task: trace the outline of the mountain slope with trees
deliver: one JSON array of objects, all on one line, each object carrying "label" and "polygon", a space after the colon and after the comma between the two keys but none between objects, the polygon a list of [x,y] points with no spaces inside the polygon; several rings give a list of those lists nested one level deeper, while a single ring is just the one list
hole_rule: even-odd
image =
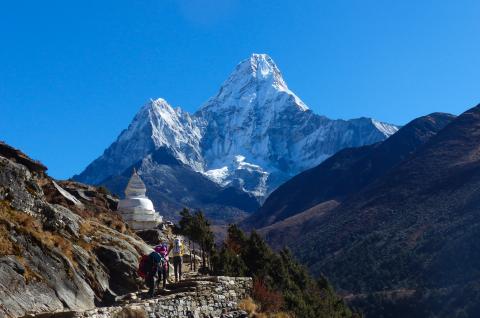
[{"label": "mountain slope with trees", "polygon": [[200,211],[192,213],[185,209],[181,213],[182,217],[175,231],[187,237],[195,249],[195,245],[199,248],[202,261],[202,266],[199,271],[222,276],[246,276],[253,277],[254,281],[252,295],[253,299],[258,306],[259,311],[271,317],[297,317],[310,318],[361,317],[349,309],[323,276],[316,280],[308,274],[307,270],[297,262],[288,250],[283,250],[279,253],[274,252],[256,232],[246,235],[237,225],[229,225],[227,239],[219,246],[215,247],[213,234],[209,222]]},{"label": "mountain slope with trees", "polygon": [[[480,105],[465,112],[440,131],[414,153],[381,177],[337,207],[302,228],[302,235],[289,242],[293,252],[316,274],[324,273],[343,293],[351,294],[351,298],[365,305],[365,295],[377,295],[377,303],[397,314],[410,310],[424,313],[424,317],[475,317],[480,299],[480,248],[478,242],[480,235],[480,143]],[[392,303],[392,294],[402,301]],[[417,305],[415,309],[408,305],[409,301]]]}]

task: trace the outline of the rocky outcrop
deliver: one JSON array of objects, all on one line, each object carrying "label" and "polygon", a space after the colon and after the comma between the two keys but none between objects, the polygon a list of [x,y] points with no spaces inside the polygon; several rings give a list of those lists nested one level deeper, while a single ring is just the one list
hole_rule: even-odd
[{"label": "rocky outcrop", "polygon": [[136,234],[141,238],[147,243],[152,246],[157,245],[163,242],[166,242],[170,240],[165,234],[164,231],[157,229],[153,229],[149,230],[144,230],[136,231]]},{"label": "rocky outcrop", "polygon": [[20,164],[24,166],[29,170],[40,175],[44,175],[44,174],[47,169],[41,162],[34,160],[30,158],[22,152],[8,145],[1,141],[0,142],[0,152],[1,156],[5,158]]},{"label": "rocky outcrop", "polygon": [[148,252],[150,248],[130,231],[116,214],[110,209],[116,200],[106,193],[95,188],[71,182],[56,182],[47,176],[45,167],[19,151],[0,142],[0,316],[13,317],[22,316],[28,313],[92,309],[96,305],[111,302],[119,295],[138,290],[142,283],[136,274],[137,262],[141,254]]}]

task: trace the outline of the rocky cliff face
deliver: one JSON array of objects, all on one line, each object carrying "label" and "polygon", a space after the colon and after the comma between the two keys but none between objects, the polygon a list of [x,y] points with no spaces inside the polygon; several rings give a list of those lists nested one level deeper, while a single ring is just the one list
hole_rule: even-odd
[{"label": "rocky cliff face", "polygon": [[[279,69],[270,57],[264,54],[253,54],[250,58],[240,63],[221,87],[218,93],[206,102],[196,113],[192,114],[173,108],[163,99],[153,100],[140,110],[129,126],[105,152],[74,179],[91,184],[101,184],[104,180],[120,175],[127,169],[161,148],[168,149],[180,163],[222,187],[232,187],[252,195],[260,201],[283,182],[302,171],[316,165],[343,148],[374,143],[383,140],[397,131],[397,127],[368,118],[349,120],[332,120],[314,113],[289,89]],[[167,199],[185,206],[175,198],[175,191],[166,184],[161,186],[173,194]],[[154,166],[151,172],[144,168],[143,178],[156,172]],[[197,209],[204,206],[189,206]]]},{"label": "rocky cliff face", "polygon": [[57,183],[46,175],[44,166],[4,143],[0,144],[0,316],[15,317],[30,313],[34,313],[67,310],[84,310],[92,308],[97,304],[104,304],[114,300],[115,296],[137,290],[140,282],[136,273],[137,262],[140,255],[150,248],[129,232],[120,218],[113,213],[111,209],[116,203],[115,199],[93,187],[71,182]]}]

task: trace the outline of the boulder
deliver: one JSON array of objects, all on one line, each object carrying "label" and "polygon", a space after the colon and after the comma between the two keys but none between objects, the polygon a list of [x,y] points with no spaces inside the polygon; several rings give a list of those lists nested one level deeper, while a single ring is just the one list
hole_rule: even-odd
[{"label": "boulder", "polygon": [[149,230],[143,230],[137,231],[135,232],[137,236],[138,236],[144,241],[150,245],[154,246],[159,244],[162,242],[168,242],[168,239],[164,232],[160,230],[156,229],[153,229]]},{"label": "boulder", "polygon": [[139,277],[137,273],[139,254],[135,251],[127,249],[120,249],[114,246],[100,245],[95,248],[95,253],[102,264],[107,268],[109,275],[109,285],[112,291],[119,295],[122,295],[133,291],[137,291],[139,286]]}]

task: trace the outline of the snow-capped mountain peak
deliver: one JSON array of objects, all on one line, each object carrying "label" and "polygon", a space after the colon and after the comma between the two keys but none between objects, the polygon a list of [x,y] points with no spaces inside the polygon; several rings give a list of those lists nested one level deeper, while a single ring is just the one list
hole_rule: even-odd
[{"label": "snow-capped mountain peak", "polygon": [[[309,110],[308,108],[288,87],[283,77],[281,72],[271,57],[266,54],[252,54],[251,57],[239,63],[227,79],[222,85],[217,95],[213,97],[202,106],[201,110],[214,111],[216,112],[233,108],[239,109],[264,108],[268,106],[273,106],[269,111],[277,113],[287,106],[303,111]],[[289,100],[292,102],[284,102]]]},{"label": "snow-capped mountain peak", "polygon": [[242,63],[249,64],[252,71],[252,75],[259,81],[263,81],[267,82],[276,88],[284,91],[289,89],[288,88],[279,69],[271,57],[266,54],[252,54],[249,60],[246,60]]},{"label": "snow-capped mountain peak", "polygon": [[107,177],[119,173],[159,148],[167,148],[177,160],[222,186],[233,186],[262,199],[288,178],[319,163],[341,149],[369,144],[385,139],[396,131],[398,127],[367,118],[351,120],[332,120],[314,113],[289,89],[280,70],[271,57],[265,54],[254,54],[238,64],[216,94],[192,115],[179,108],[174,108],[162,98],[152,100],[141,108],[129,126],[110,147],[76,179],[90,183],[99,183]]}]

